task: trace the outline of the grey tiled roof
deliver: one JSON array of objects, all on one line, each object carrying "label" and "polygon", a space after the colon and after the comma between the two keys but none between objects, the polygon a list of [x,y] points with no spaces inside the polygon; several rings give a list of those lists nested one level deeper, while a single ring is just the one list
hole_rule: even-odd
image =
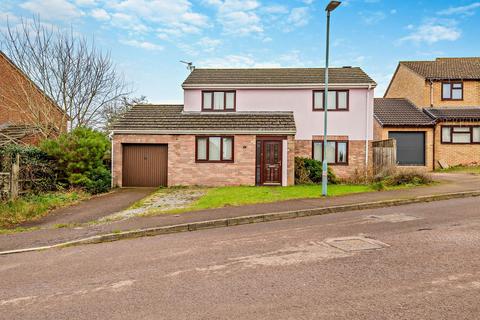
[{"label": "grey tiled roof", "polygon": [[[231,85],[253,85],[294,84],[323,84],[325,69],[321,68],[259,68],[253,69],[249,68],[235,69],[203,69],[199,68],[193,70],[183,84],[184,85],[226,84]],[[374,85],[375,83],[360,67],[345,67],[343,68],[329,68],[329,83],[354,84],[364,84],[366,83]]]},{"label": "grey tiled roof", "polygon": [[296,130],[293,112],[216,112],[218,113],[183,112],[183,105],[137,105],[121,117],[113,126],[113,130],[130,130],[135,131],[150,130],[180,132],[190,131],[199,132],[220,131],[243,132],[255,132],[262,131],[266,132],[295,133]]},{"label": "grey tiled roof", "polygon": [[440,121],[446,121],[450,120],[455,121],[480,121],[480,107],[444,107],[442,108],[428,108],[424,109],[426,113],[434,117]]},{"label": "grey tiled roof", "polygon": [[30,135],[39,132],[33,126],[27,125],[0,124],[0,147],[9,144],[19,144],[22,139]]},{"label": "grey tiled roof", "polygon": [[401,98],[374,98],[374,117],[384,126],[430,126],[434,124],[434,120],[408,100]]},{"label": "grey tiled roof", "polygon": [[434,61],[401,61],[400,64],[404,65],[418,74],[428,79],[472,79],[470,80],[480,79],[480,57],[473,57],[469,58],[438,58]]}]

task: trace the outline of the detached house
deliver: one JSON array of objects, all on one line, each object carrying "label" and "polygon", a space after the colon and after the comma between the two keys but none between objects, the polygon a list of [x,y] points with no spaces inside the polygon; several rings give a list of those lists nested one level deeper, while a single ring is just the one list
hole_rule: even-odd
[{"label": "detached house", "polygon": [[383,99],[375,99],[375,139],[395,138],[397,142],[397,159],[400,165],[421,167],[431,170],[447,165],[452,166],[480,163],[480,57],[474,58],[438,58],[434,61],[404,61],[399,63]]},{"label": "detached house", "polygon": [[[323,148],[327,151],[328,162],[339,176],[346,177],[358,170],[365,170],[369,164],[369,144],[373,138],[373,93],[376,83],[358,67],[330,68],[330,90],[327,98],[324,93],[324,68],[234,69],[195,69],[183,83],[184,105],[138,105],[128,112],[114,125],[112,133],[112,148],[113,184],[120,187],[141,186],[205,185],[209,186],[230,185],[294,185],[294,157],[299,156],[322,160]],[[325,99],[329,100],[328,143],[323,146],[323,120]]]},{"label": "detached house", "polygon": [[10,143],[16,143],[35,144],[44,136],[39,134],[40,128],[44,128],[43,133],[47,132],[54,135],[66,130],[67,126],[68,117],[60,107],[31,81],[4,53],[0,51],[0,146]]}]

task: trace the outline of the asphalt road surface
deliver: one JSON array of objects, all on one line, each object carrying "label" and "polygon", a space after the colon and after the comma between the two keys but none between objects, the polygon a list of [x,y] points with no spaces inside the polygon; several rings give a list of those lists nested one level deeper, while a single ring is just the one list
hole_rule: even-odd
[{"label": "asphalt road surface", "polygon": [[270,319],[480,319],[480,197],[381,209],[360,211],[154,237],[0,257],[0,319]]}]

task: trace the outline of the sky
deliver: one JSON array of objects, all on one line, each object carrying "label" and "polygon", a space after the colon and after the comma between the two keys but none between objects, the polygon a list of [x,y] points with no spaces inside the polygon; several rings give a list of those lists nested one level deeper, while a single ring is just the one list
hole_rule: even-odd
[{"label": "sky", "polygon": [[[93,40],[100,49],[110,52],[119,69],[133,86],[135,96],[145,95],[150,103],[183,103],[183,94],[181,84],[189,72],[179,60],[190,61],[197,67],[324,67],[326,18],[324,9],[328,1],[321,0],[137,0],[0,0],[0,29],[4,29],[8,21],[14,26],[21,18],[28,19],[38,15],[42,22],[65,28],[72,27],[75,32]],[[382,96],[399,61],[404,60],[430,60],[439,57],[455,57],[480,56],[480,1],[467,0],[451,1],[369,0],[345,0],[331,15],[331,66],[360,66],[379,84],[374,95]]]}]

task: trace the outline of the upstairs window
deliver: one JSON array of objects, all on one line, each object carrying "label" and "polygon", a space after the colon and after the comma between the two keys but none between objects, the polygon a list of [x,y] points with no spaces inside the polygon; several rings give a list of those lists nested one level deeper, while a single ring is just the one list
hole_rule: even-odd
[{"label": "upstairs window", "polygon": [[463,82],[443,82],[442,85],[442,100],[463,100]]},{"label": "upstairs window", "polygon": [[476,144],[480,143],[480,126],[466,126],[462,127],[448,126],[442,126],[441,137],[441,142],[445,144]]},{"label": "upstairs window", "polygon": [[[337,111],[347,111],[349,108],[349,90],[329,90],[328,95],[328,110]],[[325,91],[313,91],[313,111],[321,111],[325,109]]]},{"label": "upstairs window", "polygon": [[197,136],[196,139],[196,162],[233,162],[233,137],[207,136]]},{"label": "upstairs window", "polygon": [[202,111],[235,111],[236,97],[236,91],[202,91]]},{"label": "upstairs window", "polygon": [[[326,150],[326,159],[328,164],[337,165],[348,165],[348,141],[327,141]],[[313,159],[319,161],[323,161],[323,154],[324,150],[323,145],[324,145],[323,141],[314,141],[312,151],[313,155]]]}]

